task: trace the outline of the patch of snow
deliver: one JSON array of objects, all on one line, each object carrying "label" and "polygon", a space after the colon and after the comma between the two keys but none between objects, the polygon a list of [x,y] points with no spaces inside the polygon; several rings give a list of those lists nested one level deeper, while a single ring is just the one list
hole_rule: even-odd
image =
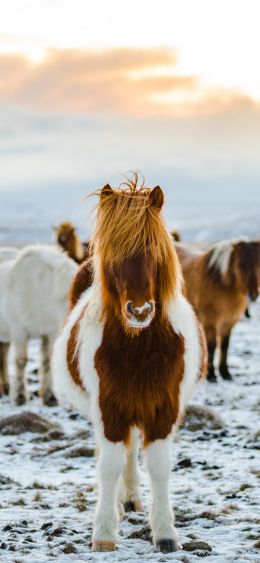
[{"label": "patch of snow", "polygon": [[[222,427],[207,424],[180,428],[172,444],[173,468],[170,487],[171,500],[176,516],[176,526],[184,549],[173,554],[156,553],[146,530],[147,513],[129,513],[119,525],[118,551],[111,553],[92,553],[90,545],[94,509],[97,495],[95,461],[90,452],[95,446],[91,425],[73,411],[60,407],[44,408],[36,394],[38,380],[35,374],[39,361],[39,346],[37,341],[32,341],[29,348],[28,377],[32,399],[23,409],[11,405],[8,398],[0,399],[1,418],[26,410],[39,414],[54,424],[60,425],[60,432],[49,435],[25,433],[18,436],[0,435],[0,561],[6,563],[15,561],[48,563],[55,560],[60,563],[85,561],[170,562],[196,563],[205,557],[211,563],[251,562],[260,563],[259,540],[260,523],[259,504],[260,499],[259,434],[257,424],[259,417],[260,373],[260,302],[251,307],[252,319],[243,319],[233,331],[229,364],[235,380],[227,382],[220,379],[216,385],[205,382],[199,388],[195,398],[196,403],[210,408],[223,423]],[[147,512],[149,504],[149,481],[140,455],[142,501]],[[11,371],[15,367],[11,357]]]}]

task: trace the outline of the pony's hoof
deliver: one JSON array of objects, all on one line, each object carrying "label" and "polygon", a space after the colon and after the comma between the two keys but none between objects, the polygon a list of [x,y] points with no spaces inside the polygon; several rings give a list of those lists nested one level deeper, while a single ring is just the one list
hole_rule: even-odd
[{"label": "pony's hoof", "polygon": [[124,502],[124,508],[125,512],[143,512],[143,509],[141,501],[137,499],[133,501],[131,500]]},{"label": "pony's hoof", "polygon": [[4,383],[6,384],[3,384],[3,394],[5,395],[9,395],[10,388],[8,383]]},{"label": "pony's hoof", "polygon": [[223,379],[228,381],[232,381],[233,378],[232,377],[230,373],[227,369],[223,370],[220,369],[220,374]]},{"label": "pony's hoof", "polygon": [[207,381],[209,381],[211,383],[217,383],[217,378],[215,374],[211,373],[210,372],[207,376]]},{"label": "pony's hoof", "polygon": [[224,374],[226,375],[222,375],[222,378],[227,381],[232,381],[233,379],[231,375],[232,374]]},{"label": "pony's hoof", "polygon": [[9,384],[5,383],[6,384],[0,384],[0,397],[4,396],[5,395],[9,396]]},{"label": "pony's hoof", "polygon": [[93,540],[92,545],[92,551],[100,552],[104,552],[113,551],[116,549],[116,544],[113,542],[109,541]]},{"label": "pony's hoof", "polygon": [[160,551],[163,553],[169,553],[177,551],[179,548],[179,546],[177,542],[172,539],[161,539],[156,542],[156,551]]},{"label": "pony's hoof", "polygon": [[48,390],[44,392],[43,397],[43,401],[44,405],[48,406],[50,407],[55,406],[58,404],[56,398],[52,392],[53,391]]},{"label": "pony's hoof", "polygon": [[24,393],[20,393],[15,397],[15,401],[14,401],[17,406],[21,406],[25,404],[26,404],[26,395]]}]

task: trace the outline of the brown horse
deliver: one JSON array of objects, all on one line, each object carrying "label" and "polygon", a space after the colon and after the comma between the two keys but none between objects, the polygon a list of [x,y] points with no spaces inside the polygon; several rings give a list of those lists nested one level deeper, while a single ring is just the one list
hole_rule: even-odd
[{"label": "brown horse", "polygon": [[[100,191],[96,226],[93,238],[94,283],[90,289],[84,290],[84,281],[77,276],[74,295],[77,302],[70,314],[55,347],[53,366],[56,393],[64,393],[74,406],[91,419],[94,426],[99,453],[98,473],[99,485],[99,496],[93,527],[92,548],[97,551],[115,550],[119,500],[124,502],[125,509],[140,510],[141,506],[137,465],[139,436],[141,436],[152,486],[152,505],[150,519],[153,537],[157,550],[172,552],[178,548],[173,512],[169,500],[169,480],[171,472],[171,435],[176,428],[203,368],[204,362],[203,339],[193,309],[183,295],[181,270],[171,237],[165,227],[161,213],[164,197],[160,186],[150,189],[137,186],[137,177],[126,186],[113,190],[108,184]],[[123,488],[119,487],[121,475]]]},{"label": "brown horse", "polygon": [[213,382],[217,381],[214,366],[214,358],[216,347],[220,347],[220,356],[219,371],[223,379],[232,379],[227,364],[227,355],[231,331],[236,322],[243,316],[247,309],[249,299],[253,301],[257,299],[259,293],[260,279],[260,240],[251,241],[240,240],[238,241],[226,241],[215,243],[205,250],[200,250],[181,244],[176,244],[176,250],[182,266],[186,289],[186,293],[205,329],[208,349],[208,379]]},{"label": "brown horse", "polygon": [[68,222],[64,222],[53,228],[56,238],[57,244],[64,250],[66,251],[70,258],[71,258],[79,264],[80,264],[89,257],[90,253],[89,248],[89,242],[81,242],[72,223]]}]

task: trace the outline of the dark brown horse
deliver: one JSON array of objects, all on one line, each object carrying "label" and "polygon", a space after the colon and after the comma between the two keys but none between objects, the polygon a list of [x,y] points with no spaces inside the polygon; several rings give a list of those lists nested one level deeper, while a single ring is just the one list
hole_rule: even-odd
[{"label": "dark brown horse", "polygon": [[254,301],[258,298],[260,283],[260,240],[251,241],[241,240],[239,241],[225,241],[214,244],[205,250],[198,250],[193,247],[182,244],[176,244],[176,249],[182,266],[186,289],[186,293],[205,329],[208,349],[208,380],[215,382],[216,378],[214,366],[214,358],[216,347],[220,347],[220,353],[219,373],[225,379],[232,379],[227,364],[227,356],[231,331],[236,322],[245,314],[248,304],[248,299]]}]

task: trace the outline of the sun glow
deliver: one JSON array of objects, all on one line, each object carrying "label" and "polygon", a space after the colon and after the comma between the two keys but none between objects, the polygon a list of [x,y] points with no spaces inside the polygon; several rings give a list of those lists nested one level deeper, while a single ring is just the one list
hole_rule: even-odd
[{"label": "sun glow", "polygon": [[[136,71],[145,76],[166,76],[174,70],[174,75],[198,76],[202,90],[221,88],[239,92],[260,101],[260,81],[258,75],[260,64],[260,38],[258,22],[259,8],[259,0],[235,0],[212,2],[205,0],[184,0],[180,3],[176,0],[161,0],[161,2],[132,0],[130,7],[117,0],[112,0],[108,3],[103,0],[97,0],[94,4],[87,0],[43,0],[9,0],[1,14],[0,35],[0,53],[19,53],[24,55],[36,64],[44,60],[50,48],[61,49],[100,49],[128,47],[142,47],[167,46],[178,57],[173,69],[168,65]],[[171,95],[170,92],[160,95],[158,99],[165,100],[167,104],[182,95],[179,91]],[[190,92],[191,100],[197,96],[197,92]],[[183,92],[183,100],[187,100],[188,93]]]}]

